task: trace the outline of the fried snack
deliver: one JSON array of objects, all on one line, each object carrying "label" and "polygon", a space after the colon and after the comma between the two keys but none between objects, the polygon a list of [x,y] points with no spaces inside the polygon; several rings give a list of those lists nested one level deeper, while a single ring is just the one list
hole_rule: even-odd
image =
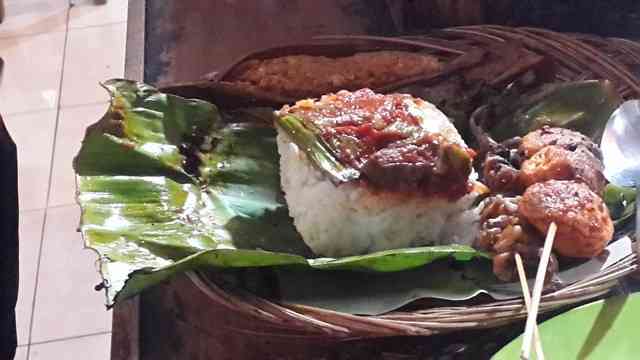
[{"label": "fried snack", "polygon": [[[497,278],[503,281],[515,281],[518,277],[515,265],[514,254],[519,253],[522,257],[524,264],[534,272],[538,264],[544,241],[543,237],[536,228],[530,225],[527,221],[518,211],[518,203],[522,197],[505,197],[497,195],[483,201],[480,217],[480,233],[473,246],[493,254],[493,271]],[[552,253],[547,271],[546,279],[551,280],[558,270],[558,261]]]},{"label": "fried snack", "polygon": [[521,175],[521,171],[516,168],[513,164],[502,156],[492,154],[487,156],[482,169],[482,179],[484,182],[493,192],[507,194],[521,194],[525,187],[522,182]]},{"label": "fried snack", "polygon": [[581,258],[587,258],[595,256],[601,253],[613,236],[614,227],[607,208],[602,199],[585,184],[572,181],[565,181],[552,180],[544,182],[532,184],[525,192],[519,203],[518,210],[521,215],[541,232],[546,233],[549,226],[552,222],[556,222],[558,229],[554,244],[554,251],[563,256]]},{"label": "fried snack", "polygon": [[553,145],[560,147],[569,151],[574,151],[580,148],[586,149],[594,155],[597,159],[601,160],[602,156],[599,148],[591,139],[580,133],[569,129],[546,126],[531,132],[523,137],[519,149],[525,158],[530,158],[539,151],[548,146]]},{"label": "fried snack", "polygon": [[566,149],[559,145],[551,145],[545,147],[538,151],[530,158],[523,162],[520,173],[520,181],[527,187],[537,183],[544,182],[548,180],[574,180],[585,184],[593,191],[597,194],[602,194],[606,185],[606,181],[603,175],[603,163],[584,147],[580,147],[572,151]]}]

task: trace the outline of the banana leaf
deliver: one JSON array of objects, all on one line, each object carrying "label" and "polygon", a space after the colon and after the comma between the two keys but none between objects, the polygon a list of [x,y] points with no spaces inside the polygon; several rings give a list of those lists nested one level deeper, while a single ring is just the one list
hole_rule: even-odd
[{"label": "banana leaf", "polygon": [[[618,296],[590,303],[566,312],[544,322],[539,326],[540,340],[543,346],[545,357],[553,359],[631,359],[637,357],[637,346],[633,335],[637,328],[637,319],[640,313],[640,294],[635,294]],[[522,336],[520,336],[507,345],[491,358],[496,360],[521,358]]]},{"label": "banana leaf", "polygon": [[496,140],[501,141],[517,136],[522,136],[545,125],[572,129],[580,132],[599,143],[607,121],[620,103],[621,99],[613,84],[607,80],[590,80],[586,81],[552,84],[548,84],[538,89],[522,94],[518,93],[517,88],[509,88],[501,95],[491,100],[496,107],[494,111],[498,119],[494,119],[489,131],[490,135]]},{"label": "banana leaf", "polygon": [[339,162],[328,145],[318,134],[308,127],[301,118],[291,115],[288,115],[277,118],[278,126],[303,150],[310,161],[318,170],[327,174],[334,183],[346,182],[357,179],[361,176],[357,170],[350,168]]},{"label": "banana leaf", "polygon": [[147,176],[162,175],[182,181],[194,181],[192,175],[186,173],[183,167],[185,156],[178,147],[193,133],[207,132],[220,123],[219,113],[214,105],[200,100],[187,100],[174,96],[160,93],[148,85],[119,80],[106,81],[102,86],[111,94],[111,103],[107,112],[99,122],[88,128],[79,154],[74,160],[74,167],[78,175],[126,175]]},{"label": "banana leaf", "polygon": [[[477,301],[476,297],[486,295],[496,300],[514,299],[522,296],[520,282],[506,283],[498,282],[492,272],[490,262],[482,258],[476,258],[467,262],[462,262],[451,259],[440,259],[427,265],[399,272],[368,272],[344,270],[318,271],[304,267],[274,267],[266,269],[249,269],[218,271],[213,274],[206,272],[200,272],[202,277],[222,280],[231,285],[248,290],[265,298],[280,302],[312,306],[345,313],[364,315],[377,315],[386,313],[420,299],[438,299],[439,303],[460,305],[461,301]],[[562,268],[555,279],[558,283],[568,285],[606,270],[626,257],[634,251],[634,244],[628,236],[624,236],[618,240],[610,244],[602,255],[581,263]],[[529,279],[529,286],[533,287],[534,279]]]},{"label": "banana leaf", "polygon": [[316,259],[295,230],[280,189],[278,159],[274,129],[262,122],[233,121],[233,116],[222,116],[217,108],[210,103],[164,94],[145,84],[116,79],[107,81],[104,86],[111,96],[111,103],[107,112],[96,124],[88,128],[80,150],[74,161],[74,167],[78,177],[78,201],[82,209],[81,230],[87,246],[97,251],[100,257],[108,305],[135,295],[147,288],[180,273],[195,269],[231,269],[280,267],[282,272],[291,267],[323,271],[404,272],[444,258],[466,261],[487,256],[467,246],[443,246],[403,249],[337,259]]},{"label": "banana leaf", "polygon": [[617,228],[618,228],[632,218],[636,210],[636,192],[634,188],[628,187],[623,187],[612,184],[608,184],[605,188],[603,198],[610,212],[610,214]]}]

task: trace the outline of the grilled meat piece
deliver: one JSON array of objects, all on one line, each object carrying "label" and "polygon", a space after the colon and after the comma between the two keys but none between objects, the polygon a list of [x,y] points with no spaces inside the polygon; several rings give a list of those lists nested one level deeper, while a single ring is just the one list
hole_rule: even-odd
[{"label": "grilled meat piece", "polygon": [[525,158],[530,158],[545,147],[552,145],[558,146],[569,151],[575,151],[580,148],[584,148],[593,154],[598,160],[602,160],[602,155],[598,146],[589,138],[575,131],[569,129],[546,126],[531,132],[523,137],[519,149]]},{"label": "grilled meat piece", "polygon": [[600,195],[603,193],[606,182],[603,173],[604,168],[602,162],[598,159],[592,153],[582,146],[573,151],[568,150],[558,145],[551,145],[543,148],[537,152],[523,163],[520,174],[520,182],[528,187],[534,184],[550,180],[573,180],[586,184],[591,190]]}]

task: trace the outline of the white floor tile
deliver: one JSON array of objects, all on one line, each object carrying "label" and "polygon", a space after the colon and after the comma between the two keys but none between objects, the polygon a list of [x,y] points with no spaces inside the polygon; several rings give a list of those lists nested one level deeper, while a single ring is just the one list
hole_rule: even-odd
[{"label": "white floor tile", "polygon": [[5,0],[5,18],[0,27],[0,37],[8,37],[57,32],[64,32],[66,28],[67,14],[69,6],[69,0]]},{"label": "white floor tile", "polygon": [[16,314],[18,345],[24,345],[29,343],[29,330],[32,312],[34,294],[37,268],[37,262],[38,262],[44,210],[37,210],[20,213],[19,232],[19,288],[18,301],[16,307]]},{"label": "white floor tile", "polygon": [[19,205],[21,210],[42,209],[46,207],[46,201],[53,144],[54,131],[56,118],[56,110],[49,110],[4,116],[4,122],[17,147],[18,155],[18,169]]},{"label": "white floor tile", "polygon": [[79,105],[108,101],[108,96],[104,89],[98,84],[111,78],[124,77],[124,67],[126,36],[126,23],[117,24],[69,30],[62,90],[62,106]]},{"label": "white floor tile", "polygon": [[111,334],[101,334],[60,341],[31,345],[30,354],[30,360],[110,360],[111,338]]},{"label": "white floor tile", "polygon": [[80,209],[76,206],[68,206],[48,209],[38,279],[38,283],[31,342],[40,342],[111,330],[111,312],[106,310],[104,291],[94,291],[94,286],[101,281],[97,271],[97,253],[83,249],[83,243],[80,235],[76,230],[79,224]]},{"label": "white floor tile", "polygon": [[0,111],[3,115],[17,113],[56,108],[58,100],[63,58],[65,35],[63,31],[54,33],[23,37],[5,38],[0,38],[0,55],[4,60],[4,67],[0,89]]},{"label": "white floor tile", "polygon": [[106,4],[96,5],[94,0],[74,0],[74,6],[70,9],[69,27],[70,29],[78,28],[123,22],[127,20],[128,0],[108,0]]},{"label": "white floor tile", "polygon": [[51,184],[51,192],[49,202],[49,206],[56,206],[74,204],[76,203],[75,196],[76,191],[75,176],[72,164],[72,160],[78,152],[87,127],[96,122],[102,117],[108,108],[108,103],[88,105],[61,109],[56,143]]},{"label": "white floor tile", "polygon": [[27,360],[27,346],[20,346],[16,349],[16,353],[14,359],[15,360]]}]

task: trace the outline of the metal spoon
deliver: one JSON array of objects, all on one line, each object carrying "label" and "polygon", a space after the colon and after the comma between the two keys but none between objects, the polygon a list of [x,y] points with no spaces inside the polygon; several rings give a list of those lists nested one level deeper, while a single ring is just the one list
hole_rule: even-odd
[{"label": "metal spoon", "polygon": [[633,187],[640,183],[640,100],[630,100],[625,102],[612,114],[607,123],[601,142],[601,147],[605,169],[605,177],[612,183],[619,186]]},{"label": "metal spoon", "polygon": [[640,100],[630,100],[625,102],[612,114],[607,123],[603,134],[600,146],[603,156],[604,168],[605,166],[604,174],[608,181],[619,186],[632,187],[636,187],[636,241],[640,241],[640,211],[637,210],[640,206]]}]

